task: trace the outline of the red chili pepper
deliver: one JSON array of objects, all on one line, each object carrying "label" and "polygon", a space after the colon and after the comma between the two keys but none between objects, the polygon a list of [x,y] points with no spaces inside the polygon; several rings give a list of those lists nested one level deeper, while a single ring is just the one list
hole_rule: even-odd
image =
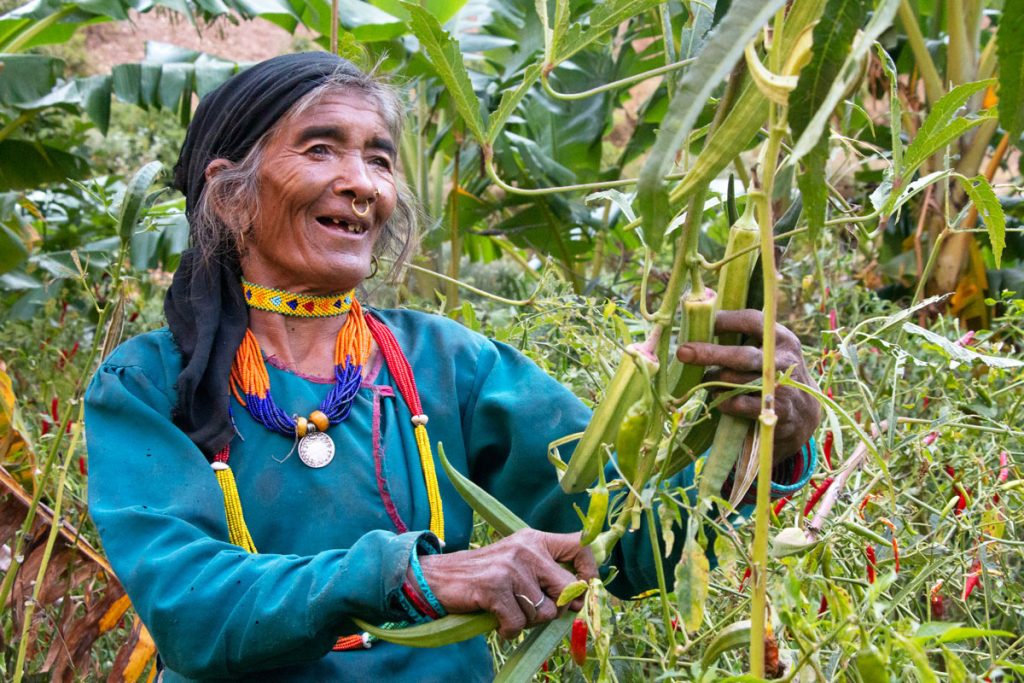
[{"label": "red chili pepper", "polygon": [[788,495],[776,501],[773,511],[776,517],[791,499]]},{"label": "red chili pepper", "polygon": [[138,311],[134,311],[129,317],[128,321],[131,323],[135,322],[139,316],[139,312]]},{"label": "red chili pepper", "polygon": [[833,391],[831,387],[830,387],[826,389],[826,394],[829,399],[833,399],[833,395],[834,397]]},{"label": "red chili pepper", "polygon": [[79,468],[81,476],[87,476],[87,467],[85,459],[83,456],[80,456],[78,460]]},{"label": "red chili pepper", "polygon": [[51,423],[46,419],[44,418],[41,423],[41,435],[45,435],[49,433],[51,427]]},{"label": "red chili pepper", "polygon": [[939,433],[936,431],[932,431],[923,438],[922,442],[925,447],[931,446],[939,437]]},{"label": "red chili pepper", "polygon": [[834,308],[830,310],[828,315],[829,319],[829,330],[836,330],[838,326],[837,323],[837,312]]},{"label": "red chili pepper", "polygon": [[894,559],[894,568],[896,573],[898,574],[900,570],[899,548],[896,536],[897,531],[895,525],[888,519],[883,517],[878,519],[879,522],[886,525],[890,530],[892,537],[891,541]]},{"label": "red chili pepper", "polygon": [[875,582],[876,574],[876,557],[874,549],[872,545],[869,544],[865,546],[865,553],[867,560],[866,569],[868,582],[872,584]]},{"label": "red chili pepper", "polygon": [[980,583],[981,579],[981,564],[980,559],[975,559],[970,571],[966,574],[962,598],[965,602],[974,590]]},{"label": "red chili pepper", "polygon": [[803,516],[807,516],[815,506],[824,494],[833,483],[833,477],[826,477],[819,486],[816,487],[814,492],[807,501],[803,510]]},{"label": "red chili pepper", "polygon": [[542,664],[541,669],[541,671],[545,673],[549,672],[549,663],[546,659]]},{"label": "red chili pepper", "polygon": [[671,621],[671,628],[673,632],[678,632],[680,626],[678,617],[673,617]]},{"label": "red chili pepper", "polygon": [[588,627],[585,620],[578,618],[573,621],[570,640],[570,652],[573,659],[577,665],[581,666],[586,662],[587,654]]},{"label": "red chili pepper", "polygon": [[831,458],[834,440],[833,432],[830,430],[826,432],[823,444],[823,455],[826,463],[830,470],[833,469]]},{"label": "red chili pepper", "polygon": [[869,491],[864,497],[858,507],[858,514],[861,519],[864,519],[864,510],[872,498],[872,495]]},{"label": "red chili pepper", "polygon": [[944,613],[944,598],[939,592],[943,585],[944,581],[940,578],[931,589],[930,592],[931,618],[935,620],[942,620]]},{"label": "red chili pepper", "polygon": [[748,566],[745,571],[741,579],[739,587],[739,591],[741,592],[744,590],[746,583],[752,574],[751,568]]},{"label": "red chili pepper", "polygon": [[59,404],[58,398],[54,397],[51,402],[51,416],[55,422],[59,422],[58,408]]},{"label": "red chili pepper", "polygon": [[826,595],[822,595],[818,611],[818,616],[826,612],[828,608],[828,603]]}]

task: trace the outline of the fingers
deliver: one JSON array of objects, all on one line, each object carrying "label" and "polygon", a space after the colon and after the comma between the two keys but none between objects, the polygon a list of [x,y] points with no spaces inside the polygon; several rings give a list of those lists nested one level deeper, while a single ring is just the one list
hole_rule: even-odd
[{"label": "fingers", "polygon": [[762,354],[759,348],[751,346],[725,346],[709,343],[691,342],[681,345],[677,350],[677,358],[682,362],[695,365],[706,366],[719,366],[741,371],[758,373],[762,372]]}]

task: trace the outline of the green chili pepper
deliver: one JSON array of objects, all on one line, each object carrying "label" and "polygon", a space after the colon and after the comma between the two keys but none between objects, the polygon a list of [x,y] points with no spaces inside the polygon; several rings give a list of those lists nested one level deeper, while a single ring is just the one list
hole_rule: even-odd
[{"label": "green chili pepper", "polygon": [[638,471],[641,448],[649,420],[652,402],[650,392],[644,391],[642,395],[628,410],[620,426],[616,440],[616,451],[618,466],[626,480],[633,484]]},{"label": "green chili pepper", "polygon": [[581,545],[586,546],[592,543],[604,528],[609,504],[609,493],[606,483],[603,468],[599,470],[599,485],[590,491],[590,499],[581,537]]}]

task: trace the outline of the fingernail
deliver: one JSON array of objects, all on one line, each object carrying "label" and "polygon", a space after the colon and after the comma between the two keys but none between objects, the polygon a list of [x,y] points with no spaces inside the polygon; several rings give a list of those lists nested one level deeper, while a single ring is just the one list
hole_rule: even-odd
[{"label": "fingernail", "polygon": [[692,361],[695,355],[693,349],[685,346],[680,346],[677,351],[677,356],[678,360],[685,363]]}]

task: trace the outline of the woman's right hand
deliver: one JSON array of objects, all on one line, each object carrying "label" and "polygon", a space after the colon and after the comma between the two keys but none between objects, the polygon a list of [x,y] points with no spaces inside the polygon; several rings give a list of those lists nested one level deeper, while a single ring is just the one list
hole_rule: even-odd
[{"label": "woman's right hand", "polygon": [[[525,628],[553,620],[567,608],[557,608],[555,602],[566,586],[580,579],[589,580],[597,576],[597,568],[591,550],[580,546],[580,533],[558,534],[525,529],[485,547],[446,554],[420,556],[419,560],[425,578],[436,598],[449,613],[468,613],[484,610],[493,613],[499,621],[499,635],[508,639],[515,637]],[[584,600],[581,596],[567,606],[575,612],[582,608]],[[571,565],[575,570],[575,575],[563,567],[562,563]]]}]

